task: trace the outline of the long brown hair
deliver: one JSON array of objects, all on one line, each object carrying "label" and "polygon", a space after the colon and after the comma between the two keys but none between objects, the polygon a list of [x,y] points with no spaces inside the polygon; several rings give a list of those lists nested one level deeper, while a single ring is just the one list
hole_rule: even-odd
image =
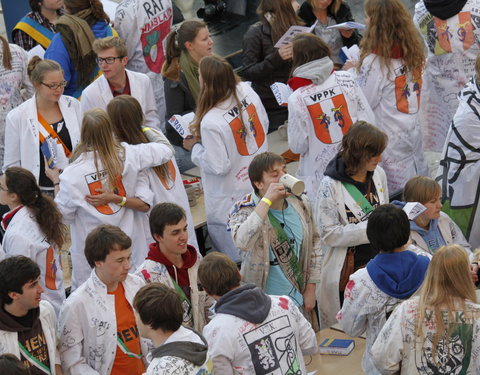
[{"label": "long brown hair", "polygon": [[325,57],[330,56],[331,52],[327,44],[319,37],[313,34],[309,33],[299,33],[293,38],[292,43],[292,49],[293,53],[291,73],[293,73],[296,68],[307,63],[311,61],[317,60]]},{"label": "long brown hair", "polygon": [[57,62],[53,60],[47,60],[49,59],[43,60],[37,56],[33,56],[29,62],[27,68],[27,73],[32,83],[39,84],[43,81],[46,74],[50,72],[54,72],[59,71],[63,74],[63,70],[61,66]]},{"label": "long brown hair", "polygon": [[424,204],[436,199],[440,196],[441,192],[441,188],[439,184],[433,179],[429,177],[425,176],[414,176],[406,183],[404,189],[403,194],[403,198],[405,202],[418,202]]},{"label": "long brown hair", "polygon": [[360,44],[361,49],[360,60],[356,70],[360,71],[363,61],[369,54],[374,53],[378,55],[384,65],[390,70],[391,60],[396,52],[392,50],[398,48],[401,57],[408,71],[420,78],[425,62],[425,57],[424,46],[418,31],[416,30],[410,14],[404,5],[400,0],[367,0],[365,4],[365,13],[369,18],[369,23]]},{"label": "long brown hair", "polygon": [[66,228],[62,221],[62,215],[53,199],[42,193],[37,183],[35,178],[31,172],[23,168],[17,167],[10,167],[5,172],[5,183],[9,193],[15,193],[22,204],[27,207],[34,216],[37,223],[50,244],[55,244],[60,250],[64,244],[65,238]]},{"label": "long brown hair", "polygon": [[[111,100],[107,106],[107,112],[111,121],[115,135],[120,142],[125,142],[132,145],[150,142],[142,130],[142,126],[144,122],[144,115],[140,104],[137,99],[129,95],[120,95]],[[153,167],[153,169],[159,178],[166,180],[171,179],[168,164],[168,162],[161,165]]]},{"label": "long brown hair", "polygon": [[86,9],[91,9],[92,14],[96,21],[104,20],[105,22],[109,23],[110,19],[104,10],[103,6],[100,0],[64,0],[64,4],[70,11],[72,15],[74,15],[79,12]]},{"label": "long brown hair", "polygon": [[477,300],[474,286],[470,275],[469,260],[465,250],[459,245],[454,244],[452,245],[444,246],[437,250],[433,256],[426,274],[424,282],[418,292],[419,296],[417,321],[416,324],[416,336],[420,338],[420,342],[424,341],[423,327],[425,323],[427,310],[433,310],[433,316],[436,328],[434,338],[432,342],[433,357],[435,357],[437,346],[440,340],[445,334],[449,335],[448,328],[448,322],[454,321],[454,313],[460,309],[465,313],[465,319],[471,318],[466,311],[465,301],[469,300],[476,304]]},{"label": "long brown hair", "polygon": [[179,78],[181,69],[179,61],[180,55],[182,51],[187,52],[186,42],[193,42],[200,30],[207,27],[206,23],[202,21],[192,20],[187,20],[176,30],[172,30],[168,35],[166,41],[165,61],[161,72],[163,76],[171,80],[178,80]]},{"label": "long brown hair", "polygon": [[[261,18],[271,26],[272,34],[272,40],[275,44],[292,25],[303,25],[304,23],[296,14],[293,8],[291,0],[262,0],[257,8],[257,12]],[[266,14],[272,14],[272,20],[268,21]]]},{"label": "long brown hair", "polygon": [[[234,73],[230,64],[223,58],[216,56],[206,56],[200,61],[199,68],[199,73],[202,78],[203,84],[201,88],[193,122],[190,126],[192,132],[200,137],[200,124],[205,114],[218,104],[232,97],[233,97],[240,111],[241,109],[240,101],[237,95],[236,89],[237,85],[240,81],[239,77]],[[239,117],[243,124],[242,116]]]},{"label": "long brown hair", "polygon": [[3,54],[2,61],[3,67],[8,70],[12,70],[11,60],[12,62],[12,57],[9,44],[7,40],[1,34],[0,36],[0,40],[2,44],[2,56]]},{"label": "long brown hair", "polygon": [[100,161],[103,167],[107,171],[108,177],[108,182],[109,186],[103,187],[113,191],[116,185],[116,179],[122,175],[123,167],[123,162],[119,155],[124,151],[120,144],[113,138],[113,127],[107,113],[103,110],[99,108],[94,108],[85,112],[83,116],[80,141],[74,150],[69,162],[74,162],[84,153],[89,152],[93,152],[94,163],[98,175],[99,171],[98,161]]}]

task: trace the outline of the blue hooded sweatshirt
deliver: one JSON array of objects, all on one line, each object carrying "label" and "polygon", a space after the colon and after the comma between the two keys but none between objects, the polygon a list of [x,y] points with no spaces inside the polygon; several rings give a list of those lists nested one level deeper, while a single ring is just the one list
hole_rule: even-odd
[{"label": "blue hooded sweatshirt", "polygon": [[411,251],[408,250],[395,253],[381,253],[375,256],[366,266],[368,274],[377,287],[383,292],[390,296],[400,299],[407,299],[419,288],[423,281],[430,261],[428,257],[419,255]]}]

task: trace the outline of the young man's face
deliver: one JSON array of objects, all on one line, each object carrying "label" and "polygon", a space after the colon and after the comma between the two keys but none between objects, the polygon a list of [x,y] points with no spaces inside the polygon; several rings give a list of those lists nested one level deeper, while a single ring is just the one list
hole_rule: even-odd
[{"label": "young man's face", "polygon": [[106,257],[104,261],[99,261],[95,262],[95,269],[97,270],[97,274],[104,283],[121,282],[125,281],[126,278],[131,267],[131,255],[132,251],[131,248],[125,249],[120,249],[118,245],[114,245],[111,251]]},{"label": "young man's face", "polygon": [[108,63],[104,61],[99,63],[99,66],[103,73],[103,74],[107,80],[112,80],[118,79],[125,74],[125,69],[128,59],[127,57],[120,57],[115,48],[109,48],[102,51],[98,52],[97,57],[101,59],[105,59],[109,57],[116,57],[112,64],[108,64]]},{"label": "young man's face", "polygon": [[287,173],[286,164],[278,162],[279,163],[275,163],[269,171],[264,171],[262,179],[260,182],[254,182],[261,196],[263,196],[266,192],[271,183],[278,183],[280,178]]},{"label": "young man's face", "polygon": [[41,295],[44,290],[39,283],[40,276],[35,279],[23,285],[22,290],[22,294],[15,292],[9,292],[9,296],[13,299],[13,303],[25,310],[30,310],[38,307],[41,299]]},{"label": "young man's face", "polygon": [[171,225],[166,225],[163,232],[163,236],[156,234],[154,236],[155,240],[157,240],[159,244],[160,250],[165,254],[175,255],[179,255],[184,254],[187,250],[188,238],[188,234],[186,218],[184,216],[177,224]]}]

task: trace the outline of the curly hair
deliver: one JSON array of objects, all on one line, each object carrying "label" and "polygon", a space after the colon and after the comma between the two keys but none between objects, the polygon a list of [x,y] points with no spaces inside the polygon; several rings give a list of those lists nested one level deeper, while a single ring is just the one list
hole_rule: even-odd
[{"label": "curly hair", "polygon": [[360,60],[357,69],[360,71],[363,61],[369,54],[374,53],[382,58],[382,62],[390,71],[391,59],[395,57],[394,49],[398,49],[408,71],[413,73],[422,71],[425,64],[425,55],[424,46],[418,32],[415,27],[411,16],[406,8],[400,0],[367,0],[365,3],[365,13],[369,20],[367,28],[360,44],[361,49]]}]

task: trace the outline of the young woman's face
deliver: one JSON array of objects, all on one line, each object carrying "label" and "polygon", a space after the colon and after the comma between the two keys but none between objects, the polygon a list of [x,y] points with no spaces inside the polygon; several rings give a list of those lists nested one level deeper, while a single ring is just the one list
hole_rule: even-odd
[{"label": "young woman's face", "polygon": [[440,217],[440,213],[442,206],[442,204],[440,198],[440,192],[438,195],[434,197],[429,201],[425,203],[421,203],[427,208],[427,210],[423,212],[422,216],[430,220],[434,219],[438,219]]},{"label": "young woman's face", "polygon": [[198,63],[203,57],[208,56],[212,54],[213,41],[210,36],[208,28],[204,27],[199,30],[195,38],[192,42],[186,42],[186,47],[188,51],[194,60]]},{"label": "young woman's face", "polygon": [[313,8],[316,10],[325,10],[331,5],[332,1],[333,0],[313,0],[311,3]]},{"label": "young woman's face", "polygon": [[36,90],[36,94],[44,100],[51,102],[58,102],[64,91],[64,76],[62,71],[51,71],[45,74],[42,81],[34,84]]}]

